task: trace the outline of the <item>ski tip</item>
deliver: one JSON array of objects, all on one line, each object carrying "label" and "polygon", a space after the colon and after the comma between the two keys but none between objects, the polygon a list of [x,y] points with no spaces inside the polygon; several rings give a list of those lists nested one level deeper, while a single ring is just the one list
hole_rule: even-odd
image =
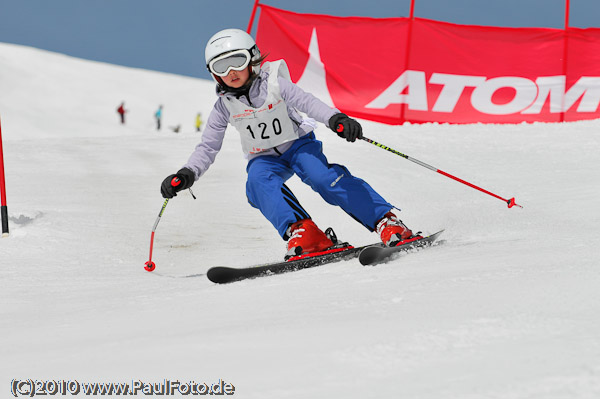
[{"label": "ski tip", "polygon": [[217,266],[211,268],[207,271],[206,275],[209,280],[214,283],[221,284],[228,283],[234,281],[231,274],[231,269],[226,267]]},{"label": "ski tip", "polygon": [[445,231],[443,229],[430,235],[425,236],[419,235],[410,239],[405,240],[393,247],[388,247],[376,245],[377,246],[370,246],[362,250],[359,255],[359,262],[364,266],[374,265],[383,261],[389,257],[394,253],[433,245],[434,241]]}]

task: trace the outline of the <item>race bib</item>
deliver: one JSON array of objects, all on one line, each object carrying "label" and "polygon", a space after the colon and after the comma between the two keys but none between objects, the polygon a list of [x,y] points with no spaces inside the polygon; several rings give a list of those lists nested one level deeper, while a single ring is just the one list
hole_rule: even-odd
[{"label": "race bib", "polygon": [[229,122],[239,131],[243,151],[247,154],[256,154],[297,139],[298,135],[294,129],[294,124],[289,116],[286,103],[281,97],[277,76],[283,76],[289,79],[289,73],[283,59],[278,61],[264,64],[263,68],[268,66],[270,70],[268,81],[268,92],[264,104],[258,108],[251,107],[234,98],[228,97],[224,99],[224,103],[230,112]]}]

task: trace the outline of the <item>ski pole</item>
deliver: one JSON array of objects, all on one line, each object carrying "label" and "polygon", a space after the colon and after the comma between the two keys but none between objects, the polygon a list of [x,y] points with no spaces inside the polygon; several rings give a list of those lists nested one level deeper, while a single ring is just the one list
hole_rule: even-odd
[{"label": "ski pole", "polygon": [[169,201],[169,197],[163,202],[163,204],[157,218],[155,222],[151,233],[150,248],[149,257],[149,261],[146,262],[144,268],[146,271],[150,272],[154,270],[156,266],[154,262],[152,262],[153,243],[154,239],[155,232],[161,217]]},{"label": "ski pole", "polygon": [[475,185],[450,174],[425,163],[402,153],[389,147],[365,137],[362,137],[361,139],[378,147],[393,153],[419,165],[443,175],[489,195],[493,197],[497,198],[507,203],[509,208],[516,206],[522,208],[524,208],[515,202],[515,198],[506,199],[500,196]]},{"label": "ski pole", "polygon": [[[144,269],[149,272],[155,270],[156,265],[152,260],[153,244],[155,232],[162,215],[169,201],[169,198],[166,198],[163,204],[156,220],[153,227],[151,235],[150,245],[149,260],[145,264]],[[178,186],[181,182],[180,178],[174,177],[171,181],[171,185],[174,187]],[[193,198],[196,199],[190,187],[189,190]]]}]

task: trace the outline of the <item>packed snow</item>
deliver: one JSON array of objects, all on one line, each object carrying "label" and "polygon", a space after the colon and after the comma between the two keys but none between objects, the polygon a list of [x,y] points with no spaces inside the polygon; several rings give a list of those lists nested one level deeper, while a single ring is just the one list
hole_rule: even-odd
[{"label": "packed snow", "polygon": [[[142,268],[148,259],[151,230],[164,201],[159,192],[160,182],[183,165],[200,138],[193,125],[197,111],[206,119],[216,98],[211,81],[87,61],[23,46],[0,44],[0,103],[10,234],[0,242],[0,397],[12,397],[13,379],[119,383],[176,381],[212,384],[223,380],[236,388],[232,397],[269,399],[294,398],[425,398],[430,399],[511,398],[600,398],[600,155],[600,120],[551,124],[485,125],[411,124],[393,127],[363,120],[365,136],[507,198],[514,196],[523,209],[516,208],[365,142],[346,143],[322,125],[315,131],[330,162],[342,163],[402,210],[399,215],[411,229],[431,233],[445,228],[441,245],[399,256],[387,263],[365,268],[355,259],[296,272],[222,285],[212,284],[204,274],[212,265],[245,266],[283,259],[285,244],[262,215],[247,203],[245,195],[245,165],[236,131],[230,130],[214,165],[193,187],[196,200],[186,190],[169,202],[156,231],[153,258],[157,268],[152,274]],[[294,178],[288,184],[320,228],[333,227],[340,238],[362,246],[378,238]],[[152,114],[163,104],[163,130],[156,131]],[[116,109],[125,100],[126,124],[121,125]],[[168,128],[181,124],[178,134]]]}]

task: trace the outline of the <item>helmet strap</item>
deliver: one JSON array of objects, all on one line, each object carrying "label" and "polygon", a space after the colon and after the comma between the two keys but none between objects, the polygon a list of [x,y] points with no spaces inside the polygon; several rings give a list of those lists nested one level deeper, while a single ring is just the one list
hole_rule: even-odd
[{"label": "helmet strap", "polygon": [[223,81],[222,78],[216,75],[211,73],[211,74],[215,80],[216,80],[218,85],[222,87],[227,87]]}]

